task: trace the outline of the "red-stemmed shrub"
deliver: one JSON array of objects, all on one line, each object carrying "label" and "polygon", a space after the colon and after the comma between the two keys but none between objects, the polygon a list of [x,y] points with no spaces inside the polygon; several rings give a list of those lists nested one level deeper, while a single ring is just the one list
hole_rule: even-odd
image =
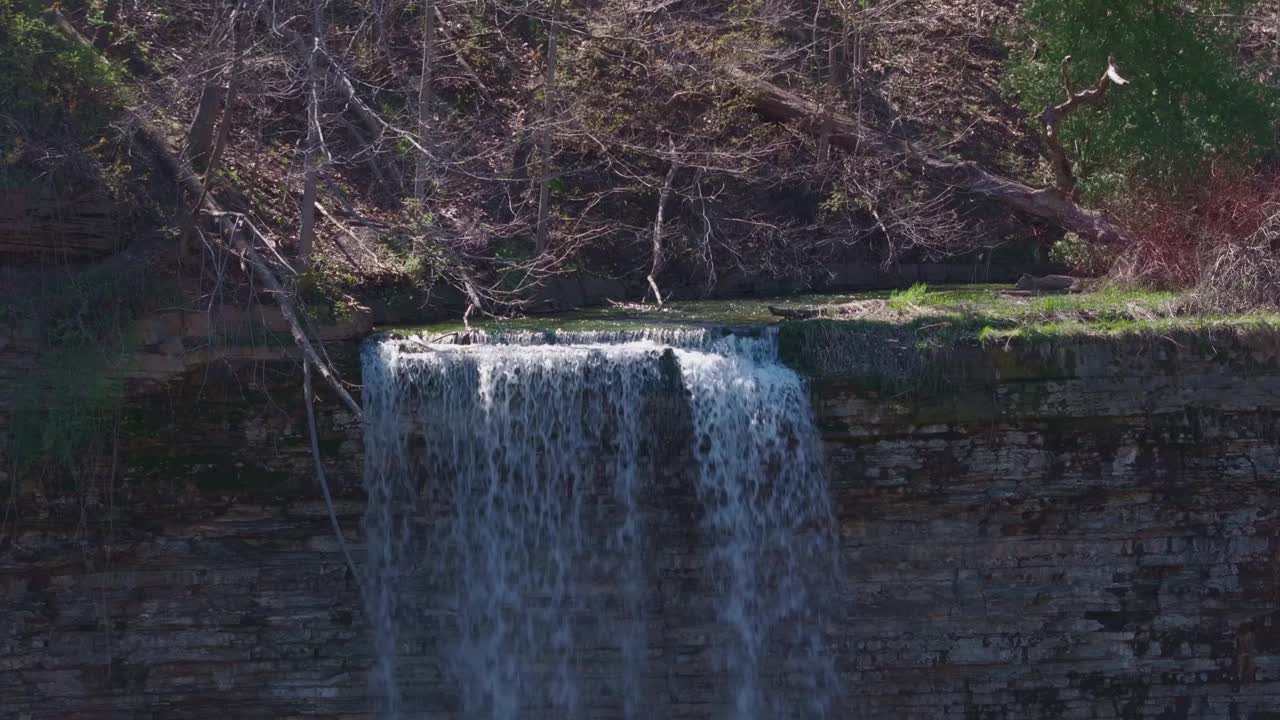
[{"label": "red-stemmed shrub", "polygon": [[1110,267],[1110,277],[1119,282],[1159,287],[1195,289],[1192,300],[1207,310],[1241,311],[1260,307],[1280,307],[1280,168],[1267,171],[1244,171],[1226,163],[1213,164],[1198,188],[1172,198],[1153,190],[1136,192],[1109,208],[1109,213],[1129,230],[1130,241],[1124,245],[1097,249]]}]

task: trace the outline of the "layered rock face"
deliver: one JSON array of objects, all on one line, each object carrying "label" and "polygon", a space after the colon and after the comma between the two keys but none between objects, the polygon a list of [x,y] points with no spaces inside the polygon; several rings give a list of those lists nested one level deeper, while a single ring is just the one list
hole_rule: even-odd
[{"label": "layered rock face", "polygon": [[[927,395],[873,391],[838,378],[812,381],[811,388],[840,534],[844,589],[831,643],[844,692],[837,718],[1218,718],[1275,720],[1280,704],[1280,505],[1275,496],[1280,456],[1280,368],[1272,339],[1256,338],[1203,344],[1082,340],[1047,348],[975,348],[950,360],[944,387]],[[0,535],[0,706],[8,718],[364,717],[372,706],[368,679],[373,652],[358,588],[338,554],[307,461],[306,428],[294,377],[269,363],[221,375],[201,375],[132,403],[114,464],[79,492],[30,487],[9,504]],[[700,547],[695,492],[666,480],[644,496],[654,518],[659,631],[649,637],[654,676],[670,679],[653,701],[654,717],[714,718],[721,712],[705,690],[720,681],[705,658],[716,634],[697,631],[701,588],[690,580]],[[321,403],[321,438],[346,532],[359,543],[361,450],[358,429],[337,403]],[[426,661],[416,665],[409,696],[429,697],[436,673]]]},{"label": "layered rock face", "polygon": [[1274,718],[1280,703],[1280,508],[1274,491],[1280,472],[1280,382],[1272,350],[1227,342],[1220,356],[1168,344],[1086,344],[1039,352],[986,351],[955,359],[980,380],[935,400],[887,402],[829,386],[815,388],[816,412],[824,424],[828,462],[853,595],[843,636],[850,693],[849,717],[974,718]]}]

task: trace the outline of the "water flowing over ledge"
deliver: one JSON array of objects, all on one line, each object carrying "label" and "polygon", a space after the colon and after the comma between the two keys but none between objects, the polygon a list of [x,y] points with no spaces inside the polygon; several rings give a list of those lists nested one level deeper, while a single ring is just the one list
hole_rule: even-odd
[{"label": "water flowing over ledge", "polygon": [[[724,718],[828,717],[835,698],[835,673],[825,639],[836,579],[834,523],[807,394],[800,377],[777,362],[776,337],[767,328],[750,336],[712,328],[659,328],[632,331],[469,333],[433,343],[423,338],[386,338],[365,348],[366,460],[369,604],[378,655],[376,677],[386,717],[415,716],[449,708],[469,718],[648,716],[664,681],[652,660],[666,646],[652,641],[655,633],[708,634],[711,651],[701,661],[721,681],[706,694]],[[701,606],[666,609],[650,566],[664,557],[672,494],[684,494],[698,519],[687,583],[703,589]],[[440,691],[421,697],[403,697],[403,676],[422,671],[403,661],[406,647],[426,648]]]}]

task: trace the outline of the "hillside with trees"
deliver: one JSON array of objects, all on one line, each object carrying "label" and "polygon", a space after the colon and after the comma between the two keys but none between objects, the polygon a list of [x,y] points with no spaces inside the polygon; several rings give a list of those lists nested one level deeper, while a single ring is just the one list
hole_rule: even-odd
[{"label": "hillside with trees", "polygon": [[[131,321],[159,307],[211,308],[254,302],[281,306],[293,339],[327,378],[312,321],[337,321],[362,313],[381,323],[445,316],[505,316],[563,308],[563,281],[602,284],[593,299],[648,302],[783,289],[851,287],[841,269],[862,268],[864,285],[894,286],[902,264],[962,264],[974,281],[1056,272],[1130,285],[1191,290],[1197,309],[1215,312],[1280,304],[1280,155],[1280,6],[1257,0],[1195,0],[1113,3],[1096,0],[753,0],[276,0],[0,0],[0,297],[9,316],[38,321],[49,356],[99,363],[130,342]],[[84,403],[76,381],[68,403]]]}]

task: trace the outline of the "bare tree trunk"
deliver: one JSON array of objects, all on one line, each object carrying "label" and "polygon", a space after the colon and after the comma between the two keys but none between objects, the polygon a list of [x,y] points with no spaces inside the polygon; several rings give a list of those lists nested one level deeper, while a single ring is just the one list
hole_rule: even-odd
[{"label": "bare tree trunk", "polygon": [[[422,68],[419,85],[418,104],[418,119],[417,134],[421,143],[425,144],[430,118],[430,108],[432,101],[432,77],[436,19],[435,0],[423,0],[423,37]],[[428,157],[418,152],[417,157],[414,188],[414,196],[421,204],[424,200],[427,188],[427,175],[429,168]]]},{"label": "bare tree trunk", "polygon": [[319,90],[320,80],[319,61],[320,45],[323,34],[323,20],[324,0],[313,0],[313,48],[308,60],[309,79],[308,84],[309,102],[307,116],[308,128],[305,155],[304,184],[298,252],[300,267],[305,268],[309,264],[313,246],[315,227],[317,184],[322,143],[319,112]]},{"label": "bare tree trunk", "polygon": [[186,160],[198,171],[202,171],[208,166],[207,161],[214,138],[215,123],[226,93],[225,87],[221,83],[221,78],[215,78],[204,86],[197,108],[188,132],[186,147],[183,154]]},{"label": "bare tree trunk", "polygon": [[829,39],[828,53],[827,84],[823,102],[824,116],[819,136],[817,154],[819,163],[824,164],[828,161],[830,141],[834,120],[833,121],[834,107],[838,99],[839,73],[837,43],[835,39]]},{"label": "bare tree trunk", "polygon": [[661,307],[664,303],[663,298],[656,280],[665,263],[663,237],[665,217],[667,207],[675,177],[680,167],[673,140],[670,144],[671,156],[671,163],[659,192],[659,199],[654,223],[652,239],[652,263],[650,271],[647,277],[647,281],[654,294],[656,302]]},{"label": "bare tree trunk", "polygon": [[551,120],[554,109],[553,101],[556,79],[557,45],[560,0],[551,0],[551,17],[548,27],[546,70],[546,77],[544,85],[544,113],[540,152],[540,184],[535,249],[539,256],[545,251],[547,243],[547,226],[549,206],[551,141],[552,137]]},{"label": "bare tree trunk", "polygon": [[[926,177],[961,191],[988,197],[1014,209],[1049,220],[1085,238],[1111,243],[1127,241],[1127,233],[1100,213],[1080,206],[1067,194],[1056,188],[1035,189],[1022,183],[987,172],[972,162],[950,160],[919,149],[911,142],[871,127],[842,114],[833,114],[831,144],[851,152],[861,150],[906,159],[906,167],[912,167]],[[811,101],[766,81],[741,68],[728,67],[725,73],[749,94],[758,113],[773,121],[792,122],[805,131],[818,134],[822,120],[821,108]]]},{"label": "bare tree trunk", "polygon": [[234,115],[234,108],[238,96],[244,57],[249,45],[249,36],[248,31],[251,26],[239,13],[246,8],[242,3],[234,13],[231,21],[234,38],[234,55],[228,75],[222,114],[216,138],[209,156],[203,180],[204,185],[207,190],[211,175],[217,170],[228,141]]},{"label": "bare tree trunk", "polygon": [[122,0],[106,0],[103,12],[103,23],[96,33],[94,40],[94,47],[100,51],[105,51],[114,41],[116,34],[116,27],[120,18]]},{"label": "bare tree trunk", "polygon": [[[196,213],[203,203],[208,190],[210,179],[218,168],[227,144],[234,115],[234,108],[238,94],[244,55],[248,47],[248,25],[240,14],[245,9],[242,2],[232,13],[230,24],[233,39],[234,53],[225,88],[220,88],[220,93],[225,99],[215,141],[209,154],[203,172],[201,194],[194,203],[192,213]],[[183,245],[180,249],[180,258],[187,253],[186,240],[192,228],[185,228],[183,235]],[[195,158],[190,151],[192,140],[188,139],[187,159],[193,169],[197,167]],[[214,119],[210,117],[209,122],[211,132]]]}]

